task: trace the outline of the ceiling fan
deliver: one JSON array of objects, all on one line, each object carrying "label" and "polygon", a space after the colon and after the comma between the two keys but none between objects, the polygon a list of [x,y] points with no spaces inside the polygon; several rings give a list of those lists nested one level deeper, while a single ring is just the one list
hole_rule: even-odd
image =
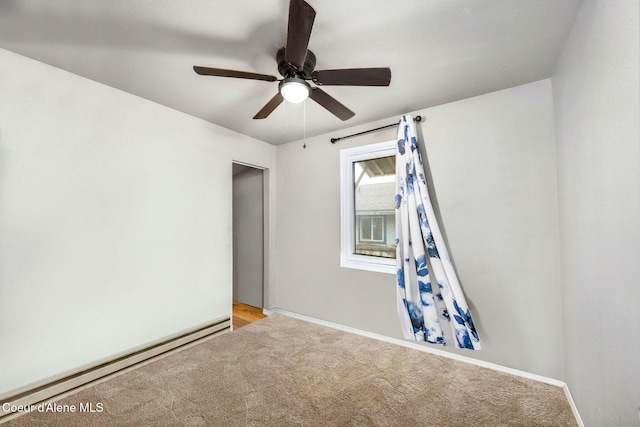
[{"label": "ceiling fan", "polygon": [[[332,85],[367,86],[389,86],[391,77],[391,70],[387,68],[363,68],[341,69],[315,70],[316,58],[312,51],[308,50],[308,46],[316,12],[310,5],[303,0],[290,0],[288,29],[286,46],[278,50],[276,57],[279,72],[283,78],[279,79],[272,75],[225,69],[196,66],[192,67],[197,74],[204,75],[260,80],[272,82],[279,81],[278,92],[252,119],[263,119],[267,117],[285,100],[294,103],[299,103],[309,97],[333,114],[342,120],[347,120],[356,114],[352,111],[317,86]],[[312,87],[307,81],[312,81],[317,87]]]}]

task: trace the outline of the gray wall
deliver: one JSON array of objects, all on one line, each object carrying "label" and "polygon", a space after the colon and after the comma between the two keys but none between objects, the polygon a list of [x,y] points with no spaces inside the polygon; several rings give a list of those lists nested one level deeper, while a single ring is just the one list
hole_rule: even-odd
[{"label": "gray wall", "polygon": [[218,319],[230,317],[232,285],[231,232],[231,185],[233,160],[275,169],[275,147],[117,90],[0,49],[0,266],[0,396]]},{"label": "gray wall", "polygon": [[263,307],[264,238],[263,191],[263,171],[258,169],[234,164],[233,187],[233,257],[234,261],[233,274],[233,300],[257,307]]},{"label": "gray wall", "polygon": [[637,426],[640,403],[640,216],[640,170],[639,9],[637,0],[597,1],[586,0],[583,5],[553,76],[553,86],[558,149],[558,172],[564,330],[564,354],[566,378],[579,410],[588,426]]},{"label": "gray wall", "polygon": [[[555,145],[551,82],[543,81],[415,112],[426,117],[426,123],[421,124],[423,160],[428,159],[450,250],[486,350],[478,352],[458,351],[466,355],[555,378],[562,379],[562,318],[560,302]],[[401,338],[395,300],[395,279],[393,275],[340,268],[339,150],[343,148],[395,139],[395,130],[389,130],[331,144],[329,138],[389,124],[399,119],[394,117],[307,140],[305,150],[300,142],[278,146],[277,252],[278,284],[275,307],[394,337]]]}]

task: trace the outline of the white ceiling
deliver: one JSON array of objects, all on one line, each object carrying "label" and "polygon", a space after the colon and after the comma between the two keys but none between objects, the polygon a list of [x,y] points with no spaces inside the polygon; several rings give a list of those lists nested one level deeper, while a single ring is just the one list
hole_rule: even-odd
[{"label": "white ceiling", "polygon": [[7,49],[274,144],[279,144],[429,107],[550,77],[582,0],[344,0],[307,0],[317,12],[309,47],[317,56],[316,69],[372,67],[391,67],[392,78],[390,87],[361,87],[323,86],[325,90],[357,114],[344,123],[309,99],[302,106],[283,103],[266,120],[251,119],[277,91],[277,83],[196,75],[192,65],[234,69],[278,75],[274,53],[286,43],[288,0],[1,0],[0,5],[0,47]]}]

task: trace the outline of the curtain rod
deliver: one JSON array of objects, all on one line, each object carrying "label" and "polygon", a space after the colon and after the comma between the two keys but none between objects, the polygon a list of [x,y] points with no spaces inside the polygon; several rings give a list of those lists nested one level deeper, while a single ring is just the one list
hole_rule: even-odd
[{"label": "curtain rod", "polygon": [[[362,135],[378,131],[384,129],[392,127],[397,126],[399,122],[395,123],[373,129],[368,130],[353,134],[345,136],[330,139],[331,143],[334,144],[340,140],[348,138]],[[423,117],[419,115],[414,118],[414,121],[418,123],[422,121]]]}]

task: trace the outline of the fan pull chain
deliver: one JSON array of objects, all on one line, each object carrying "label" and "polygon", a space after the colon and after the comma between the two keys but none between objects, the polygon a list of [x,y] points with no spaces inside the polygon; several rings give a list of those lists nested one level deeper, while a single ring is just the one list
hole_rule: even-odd
[{"label": "fan pull chain", "polygon": [[283,102],[283,119],[282,123],[283,135],[286,134],[286,125],[287,111],[287,107],[286,102]]},{"label": "fan pull chain", "polygon": [[304,103],[303,101],[303,148],[306,149],[306,103],[307,105],[306,99]]}]

